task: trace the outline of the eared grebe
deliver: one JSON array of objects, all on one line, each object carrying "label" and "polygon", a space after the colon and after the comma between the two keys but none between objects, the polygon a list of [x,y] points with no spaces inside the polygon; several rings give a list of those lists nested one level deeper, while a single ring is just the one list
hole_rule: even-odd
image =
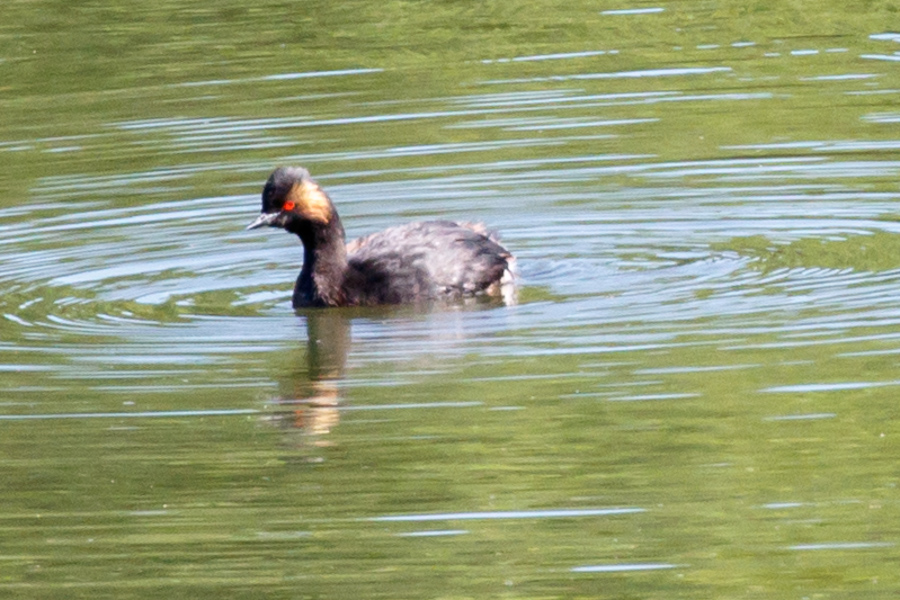
[{"label": "eared grebe", "polygon": [[279,227],[299,236],[304,247],[304,262],[293,292],[294,308],[314,306],[350,306],[412,303],[443,299],[455,299],[485,294],[502,296],[508,303],[514,299],[514,257],[481,225],[440,220],[413,223],[392,227],[347,243],[340,219],[330,198],[310,176],[306,169],[295,167],[279,167],[269,176],[262,193],[262,214],[246,228],[253,229],[264,226]]}]

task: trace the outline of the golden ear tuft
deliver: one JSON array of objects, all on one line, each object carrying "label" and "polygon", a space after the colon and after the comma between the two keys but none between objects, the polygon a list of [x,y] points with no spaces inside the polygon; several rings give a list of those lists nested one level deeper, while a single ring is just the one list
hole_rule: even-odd
[{"label": "golden ear tuft", "polygon": [[324,191],[313,181],[305,179],[293,185],[286,199],[286,203],[291,201],[295,204],[301,215],[310,220],[326,224],[332,219],[332,205]]}]

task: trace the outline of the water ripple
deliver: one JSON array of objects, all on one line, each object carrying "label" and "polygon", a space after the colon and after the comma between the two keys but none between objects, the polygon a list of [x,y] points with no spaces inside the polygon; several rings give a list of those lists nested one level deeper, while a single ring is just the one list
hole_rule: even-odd
[{"label": "water ripple", "polygon": [[610,516],[615,515],[641,513],[647,509],[637,508],[605,508],[603,509],[557,509],[510,511],[467,512],[428,514],[390,515],[366,518],[367,521],[386,522],[411,522],[457,520],[483,520],[516,519],[567,518],[597,516]]}]

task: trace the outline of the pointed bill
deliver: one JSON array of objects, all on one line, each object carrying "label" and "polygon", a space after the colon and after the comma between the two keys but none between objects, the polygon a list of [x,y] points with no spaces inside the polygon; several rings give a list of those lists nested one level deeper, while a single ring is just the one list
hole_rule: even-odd
[{"label": "pointed bill", "polygon": [[250,230],[258,228],[265,226],[272,226],[275,220],[280,214],[280,212],[275,212],[273,213],[264,213],[260,214],[258,218],[246,227],[245,230]]}]

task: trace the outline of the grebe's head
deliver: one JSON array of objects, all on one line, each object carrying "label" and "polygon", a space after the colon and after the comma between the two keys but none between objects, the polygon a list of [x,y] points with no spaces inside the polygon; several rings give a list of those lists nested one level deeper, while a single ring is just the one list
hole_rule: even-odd
[{"label": "grebe's head", "polygon": [[259,217],[245,229],[254,229],[264,226],[278,227],[297,232],[304,225],[314,224],[327,225],[336,217],[333,205],[327,195],[311,177],[308,171],[301,167],[279,167],[269,176],[262,193],[262,211]]}]

